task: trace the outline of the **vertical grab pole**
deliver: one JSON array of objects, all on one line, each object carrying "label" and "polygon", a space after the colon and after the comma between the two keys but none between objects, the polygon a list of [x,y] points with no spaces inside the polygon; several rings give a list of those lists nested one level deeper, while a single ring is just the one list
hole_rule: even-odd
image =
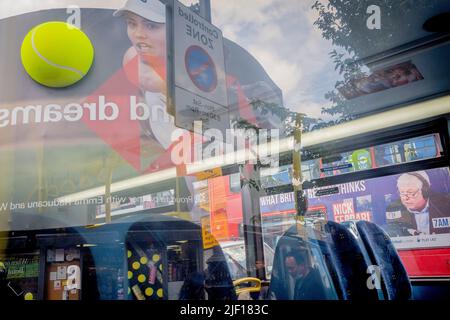
[{"label": "vertical grab pole", "polygon": [[301,158],[301,138],[302,134],[301,131],[303,116],[301,113],[297,113],[295,118],[294,137],[293,160],[293,178],[292,182],[294,191],[295,207],[297,215],[296,217],[297,221],[297,230],[300,235],[306,236],[305,219],[305,214],[307,205],[306,200],[303,194],[302,185]]}]

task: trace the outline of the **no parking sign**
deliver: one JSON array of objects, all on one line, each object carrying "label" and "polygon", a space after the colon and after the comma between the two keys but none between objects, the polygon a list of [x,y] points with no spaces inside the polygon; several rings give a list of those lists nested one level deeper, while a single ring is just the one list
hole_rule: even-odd
[{"label": "no parking sign", "polygon": [[222,31],[180,3],[175,0],[173,7],[173,77],[173,95],[174,99],[176,126],[193,131],[193,121],[202,121],[203,130],[214,128],[223,131],[229,127],[229,119],[224,56]]},{"label": "no parking sign", "polygon": [[217,73],[214,61],[204,49],[196,45],[193,45],[186,50],[185,61],[186,70],[188,74],[195,86],[203,92],[210,92],[214,91],[217,87]]}]

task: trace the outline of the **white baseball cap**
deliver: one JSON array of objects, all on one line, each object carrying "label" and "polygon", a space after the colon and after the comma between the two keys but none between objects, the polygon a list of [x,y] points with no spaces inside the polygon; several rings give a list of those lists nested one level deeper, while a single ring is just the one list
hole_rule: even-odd
[{"label": "white baseball cap", "polygon": [[146,19],[159,23],[165,23],[165,5],[158,0],[127,0],[127,1],[124,7],[114,12],[113,16],[121,16],[127,11],[134,13]]}]

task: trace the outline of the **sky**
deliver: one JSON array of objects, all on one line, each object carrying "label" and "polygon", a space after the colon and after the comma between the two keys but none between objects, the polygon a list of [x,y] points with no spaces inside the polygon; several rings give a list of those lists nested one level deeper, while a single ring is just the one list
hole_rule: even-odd
[{"label": "sky", "polygon": [[328,118],[321,113],[321,108],[330,104],[324,98],[324,94],[333,88],[337,78],[332,62],[327,54],[332,50],[330,43],[322,38],[321,33],[312,25],[317,17],[315,12],[310,8],[314,0],[248,0],[244,1],[230,0],[212,0],[213,23],[222,29],[224,36],[234,41],[249,51],[262,65],[270,76],[283,92],[285,106],[294,111],[304,112],[310,116]]},{"label": "sky", "polygon": [[[322,107],[330,106],[330,102],[324,98],[324,94],[334,88],[334,84],[338,78],[331,60],[328,55],[332,48],[330,43],[322,38],[320,31],[314,27],[313,23],[317,17],[311,6],[314,0],[211,0],[213,24],[221,28],[225,37],[235,42],[248,51],[258,60],[272,79],[282,89],[285,107],[317,118],[330,119],[327,115],[321,114]],[[69,5],[77,5],[81,7],[116,8],[120,7],[124,4],[124,0],[15,0],[13,7],[10,0],[0,0],[0,19],[9,16],[42,9],[57,8],[63,8]],[[181,0],[186,6],[198,0]]]}]

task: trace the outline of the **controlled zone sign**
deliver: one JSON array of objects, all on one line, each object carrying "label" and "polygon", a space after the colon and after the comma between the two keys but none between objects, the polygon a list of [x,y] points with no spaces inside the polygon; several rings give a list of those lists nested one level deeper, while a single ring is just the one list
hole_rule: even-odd
[{"label": "controlled zone sign", "polygon": [[223,43],[222,31],[198,15],[182,4],[175,0],[173,8],[173,69],[174,75],[172,88],[176,115],[175,120],[177,126],[192,131],[194,130],[193,121],[202,121],[203,129],[218,129],[224,132],[229,126],[229,117]]}]

